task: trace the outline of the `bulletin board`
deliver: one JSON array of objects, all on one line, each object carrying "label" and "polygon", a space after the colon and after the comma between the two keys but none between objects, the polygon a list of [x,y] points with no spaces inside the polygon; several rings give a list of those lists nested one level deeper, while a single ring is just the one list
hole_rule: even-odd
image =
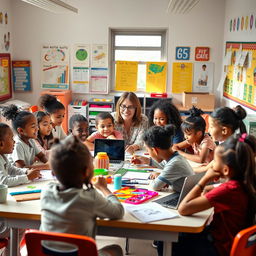
[{"label": "bulletin board", "polygon": [[12,97],[11,77],[11,62],[10,55],[9,53],[3,54],[1,52],[0,57],[0,101],[5,100],[6,100]]},{"label": "bulletin board", "polygon": [[[226,70],[227,76],[224,84],[224,88],[223,95],[228,98],[245,106],[253,110],[256,110],[256,42],[226,42],[226,51],[225,58]],[[230,56],[228,61],[227,56]]]}]

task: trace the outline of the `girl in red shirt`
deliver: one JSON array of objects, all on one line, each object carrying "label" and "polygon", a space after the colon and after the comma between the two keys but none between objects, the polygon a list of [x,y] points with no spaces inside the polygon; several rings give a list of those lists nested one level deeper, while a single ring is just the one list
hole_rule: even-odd
[{"label": "girl in red shirt", "polygon": [[[189,215],[214,207],[214,212],[213,219],[209,226],[202,232],[198,234],[181,234],[178,243],[174,243],[173,248],[173,255],[219,255],[228,256],[235,236],[239,231],[254,224],[255,223],[256,203],[256,189],[255,156],[256,139],[252,136],[245,134],[232,136],[216,148],[214,155],[214,159],[213,166],[206,173],[198,183],[187,195],[180,204],[178,210],[181,215]],[[223,178],[227,181],[207,192],[205,190],[207,184],[219,178]]]}]

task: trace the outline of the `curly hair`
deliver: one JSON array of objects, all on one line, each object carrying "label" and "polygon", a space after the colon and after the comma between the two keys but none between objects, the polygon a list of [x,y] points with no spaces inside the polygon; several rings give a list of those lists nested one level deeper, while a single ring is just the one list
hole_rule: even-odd
[{"label": "curly hair", "polygon": [[55,96],[48,94],[43,94],[39,99],[39,106],[47,112],[47,113],[52,114],[61,109],[65,109],[64,105],[60,102],[59,102]]},{"label": "curly hair", "polygon": [[181,125],[182,122],[179,111],[172,103],[170,99],[161,99],[157,101],[151,106],[149,113],[149,126],[153,126],[154,124],[154,113],[156,109],[158,109],[166,115],[168,124],[173,124],[177,130],[178,129],[179,129]]}]

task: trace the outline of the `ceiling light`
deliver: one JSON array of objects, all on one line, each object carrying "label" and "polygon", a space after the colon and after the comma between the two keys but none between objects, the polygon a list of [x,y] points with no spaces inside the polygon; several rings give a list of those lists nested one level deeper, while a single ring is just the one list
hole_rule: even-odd
[{"label": "ceiling light", "polygon": [[169,12],[169,11],[173,13],[180,14],[184,14],[189,12],[199,1],[200,0],[170,0],[167,8],[167,12]]},{"label": "ceiling light", "polygon": [[78,13],[78,9],[60,0],[22,0],[22,1],[33,5],[40,8],[56,13],[61,13],[69,11],[73,12]]}]

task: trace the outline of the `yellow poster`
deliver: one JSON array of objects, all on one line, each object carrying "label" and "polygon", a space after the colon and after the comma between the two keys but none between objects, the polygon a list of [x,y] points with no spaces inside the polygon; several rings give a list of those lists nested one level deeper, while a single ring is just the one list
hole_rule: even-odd
[{"label": "yellow poster", "polygon": [[173,67],[172,86],[172,92],[175,93],[190,92],[192,91],[193,77],[193,65],[192,63],[184,62],[180,62],[176,63],[173,63]]},{"label": "yellow poster", "polygon": [[161,93],[166,92],[166,87],[167,67],[167,62],[147,62],[146,82],[146,92],[157,92]]},{"label": "yellow poster", "polygon": [[138,62],[130,61],[117,61],[116,64],[116,73],[115,86],[115,90],[120,91],[136,91],[137,89],[137,80],[138,66]]}]

